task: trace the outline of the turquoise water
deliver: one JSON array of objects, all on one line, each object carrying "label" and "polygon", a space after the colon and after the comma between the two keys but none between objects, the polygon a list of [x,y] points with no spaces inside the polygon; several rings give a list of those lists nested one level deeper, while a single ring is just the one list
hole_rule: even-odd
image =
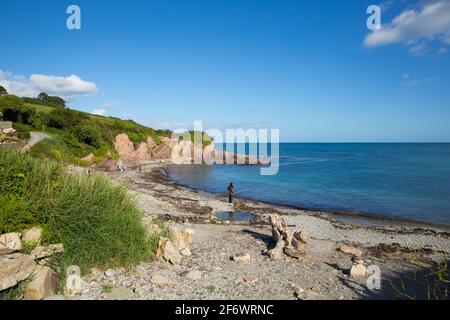
[{"label": "turquoise water", "polygon": [[168,170],[169,177],[179,183],[190,187],[216,193],[225,193],[229,183],[233,182],[238,196],[270,202],[320,210],[345,211],[397,218],[444,224],[450,224],[450,144],[360,144],[280,144],[280,163],[279,174],[272,176],[261,176],[258,166],[220,166],[188,165],[174,166]]}]

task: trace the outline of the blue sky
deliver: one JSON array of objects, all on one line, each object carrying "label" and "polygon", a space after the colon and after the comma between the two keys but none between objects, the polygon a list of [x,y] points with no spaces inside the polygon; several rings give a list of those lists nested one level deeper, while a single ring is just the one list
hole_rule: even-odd
[{"label": "blue sky", "polygon": [[[0,52],[0,83],[15,94],[30,95],[40,90],[65,96],[72,108],[132,119],[149,126],[172,129],[192,126],[194,120],[202,120],[205,128],[279,128],[282,141],[331,142],[350,141],[450,141],[450,51],[450,0],[372,2],[363,0],[321,1],[216,0],[82,1],[41,1],[1,0],[0,5],[0,26],[3,36]],[[366,26],[366,8],[371,4],[381,4],[383,29],[374,36]],[[66,25],[66,9],[71,3],[81,7],[81,30],[67,30]]]}]

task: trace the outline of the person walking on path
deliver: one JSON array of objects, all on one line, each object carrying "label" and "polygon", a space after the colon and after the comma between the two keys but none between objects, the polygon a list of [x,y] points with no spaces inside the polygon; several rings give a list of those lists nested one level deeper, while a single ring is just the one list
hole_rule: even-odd
[{"label": "person walking on path", "polygon": [[229,203],[232,203],[233,199],[234,192],[234,188],[233,183],[230,183],[227,189],[229,197]]}]

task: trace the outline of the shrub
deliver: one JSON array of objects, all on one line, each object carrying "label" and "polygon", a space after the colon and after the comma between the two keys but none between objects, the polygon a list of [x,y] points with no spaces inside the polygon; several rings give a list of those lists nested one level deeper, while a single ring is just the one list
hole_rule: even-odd
[{"label": "shrub", "polygon": [[94,125],[90,125],[86,123],[78,125],[74,130],[74,133],[77,138],[79,142],[87,144],[96,148],[99,148],[101,145],[101,141],[100,134],[98,130]]},{"label": "shrub", "polygon": [[64,265],[75,264],[85,271],[94,266],[103,267],[129,266],[150,257],[148,240],[140,219],[140,212],[122,187],[113,185],[102,175],[89,177],[68,174],[62,165],[56,162],[34,158],[4,149],[0,149],[0,218],[0,233],[19,231],[38,224],[44,228],[43,244],[56,243],[64,243],[65,250],[61,257]]}]

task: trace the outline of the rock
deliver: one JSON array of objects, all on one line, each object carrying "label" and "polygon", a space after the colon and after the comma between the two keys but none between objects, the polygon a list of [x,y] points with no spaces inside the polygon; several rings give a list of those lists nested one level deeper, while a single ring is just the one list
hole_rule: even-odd
[{"label": "rock", "polygon": [[202,273],[200,271],[196,270],[192,271],[191,271],[186,274],[186,277],[192,280],[200,280],[202,277]]},{"label": "rock", "polygon": [[22,249],[21,234],[16,232],[12,233],[1,234],[0,238],[0,249],[4,249],[5,248],[14,250],[18,251]]},{"label": "rock", "polygon": [[7,255],[11,253],[15,252],[15,250],[7,248],[2,248],[4,249],[0,249],[0,256],[3,255]]},{"label": "rock", "polygon": [[44,246],[38,246],[34,248],[30,254],[35,259],[41,259],[49,257],[55,254],[60,253],[64,251],[63,244],[50,244],[52,245]]},{"label": "rock", "polygon": [[28,278],[32,274],[36,267],[36,264],[32,256],[18,253],[8,255],[0,256],[0,291],[7,289],[14,286],[19,282]]},{"label": "rock", "polygon": [[24,232],[22,237],[22,241],[32,243],[34,243],[38,245],[41,243],[43,229],[40,227],[34,227],[30,229],[29,229]]},{"label": "rock", "polygon": [[310,237],[308,232],[304,231],[296,231],[298,232],[294,232],[293,237],[294,235],[294,238],[300,241],[301,241],[306,244],[310,242],[309,241]]},{"label": "rock", "polygon": [[115,270],[113,269],[107,269],[104,274],[106,275],[104,276],[110,277],[114,277],[116,274]]},{"label": "rock", "polygon": [[246,264],[250,263],[251,259],[250,255],[248,254],[241,253],[241,254],[236,255],[232,257],[233,260],[238,263]]},{"label": "rock", "polygon": [[292,258],[296,258],[302,261],[304,261],[306,257],[304,250],[297,250],[293,247],[289,246],[287,246],[283,248],[283,253],[288,256]]},{"label": "rock", "polygon": [[353,265],[350,270],[350,275],[353,277],[365,277],[367,272],[367,270],[365,266],[361,264],[355,264],[357,265]]},{"label": "rock", "polygon": [[191,252],[189,248],[189,247],[185,248],[180,252],[183,256],[191,256]]},{"label": "rock", "polygon": [[294,286],[294,291],[297,296],[300,296],[301,294],[305,293],[305,290],[299,286]]},{"label": "rock", "polygon": [[341,245],[339,250],[342,252],[356,256],[360,257],[362,255],[362,251],[352,246],[349,246],[344,244],[342,245]]},{"label": "rock", "polygon": [[190,232],[185,231],[181,231],[176,227],[173,226],[169,228],[170,239],[175,247],[176,248],[181,251],[182,250],[189,246],[192,242],[192,237]]},{"label": "rock", "polygon": [[244,282],[248,284],[255,284],[258,280],[258,278],[254,276],[245,276],[244,278]]},{"label": "rock", "polygon": [[178,264],[180,263],[182,258],[178,250],[172,245],[171,241],[166,238],[160,238],[158,245],[156,257],[160,259],[162,258],[164,260],[169,262],[173,264]]},{"label": "rock", "polygon": [[311,291],[318,293],[322,292],[321,291],[320,287],[313,287],[312,286]]},{"label": "rock", "polygon": [[12,134],[16,132],[16,130],[12,128],[5,128],[7,129],[3,129],[3,133],[6,134]]},{"label": "rock", "polygon": [[95,158],[96,158],[94,154],[92,153],[89,154],[84,157],[80,159],[83,161],[85,161],[89,164],[91,164],[95,162]]},{"label": "rock", "polygon": [[128,300],[132,298],[133,296],[134,295],[132,290],[127,288],[121,287],[114,287],[110,292],[106,293],[106,299],[109,300]]},{"label": "rock", "polygon": [[292,246],[295,250],[303,253],[306,252],[306,248],[307,244],[302,241],[297,239],[295,238],[296,237],[292,238]]},{"label": "rock", "polygon": [[42,266],[38,265],[33,275],[33,278],[26,288],[24,295],[24,298],[28,300],[41,300],[46,298],[50,296],[55,292],[57,284],[57,276],[50,268],[46,266]]},{"label": "rock", "polygon": [[165,277],[158,274],[154,274],[151,279],[151,283],[157,286],[163,287],[165,286],[174,287],[175,285],[175,283],[171,280]]}]

